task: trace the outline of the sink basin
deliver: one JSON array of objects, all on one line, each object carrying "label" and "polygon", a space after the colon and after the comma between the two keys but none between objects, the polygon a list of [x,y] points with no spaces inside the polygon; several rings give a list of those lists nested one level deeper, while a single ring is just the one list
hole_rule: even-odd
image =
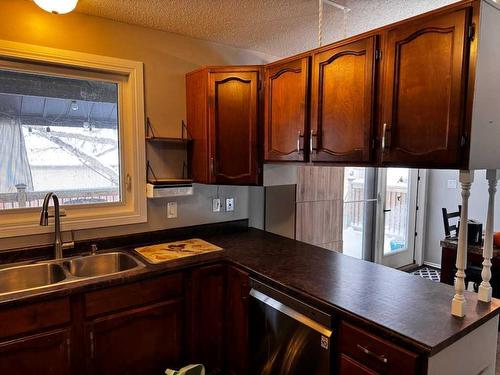
[{"label": "sink basin", "polygon": [[32,265],[26,265],[4,269],[0,270],[0,294],[10,293],[25,290],[51,285],[65,280],[66,276],[61,266],[57,264],[36,264]]},{"label": "sink basin", "polygon": [[109,253],[87,256],[66,261],[64,263],[70,274],[76,277],[91,277],[102,276],[125,271],[140,267],[140,264],[133,258],[127,254],[119,252],[112,252],[114,253]]}]

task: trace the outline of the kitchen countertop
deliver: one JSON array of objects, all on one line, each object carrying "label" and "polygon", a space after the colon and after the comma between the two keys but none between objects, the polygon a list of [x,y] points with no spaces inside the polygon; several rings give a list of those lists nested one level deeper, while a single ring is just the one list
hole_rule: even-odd
[{"label": "kitchen countertop", "polygon": [[[440,246],[449,248],[453,249],[457,249],[458,247],[458,239],[456,238],[445,238],[440,242]],[[467,247],[467,251],[473,253],[481,255],[483,254],[483,246],[481,245],[470,245],[470,243]],[[500,248],[495,246],[494,245],[493,252],[493,257],[497,257],[500,256]]]},{"label": "kitchen countertop", "polygon": [[[451,317],[450,306],[454,290],[452,286],[434,282],[403,272],[369,262],[356,259],[324,249],[255,229],[242,229],[238,227],[229,231],[191,228],[179,231],[169,230],[127,241],[135,245],[123,246],[121,250],[130,251],[139,244],[166,242],[181,238],[198,237],[224,248],[223,251],[208,253],[154,265],[149,264],[138,256],[147,266],[140,269],[96,279],[89,279],[42,289],[0,296],[0,307],[41,299],[52,298],[119,284],[212,262],[226,260],[246,270],[254,277],[320,308],[336,317],[346,319],[374,330],[386,337],[404,343],[420,352],[433,355],[499,313],[500,301],[495,300],[490,304],[478,302],[476,293],[466,292],[467,305],[465,318]],[[124,242],[123,238],[117,238],[116,243]],[[113,241],[106,239],[106,244],[110,245]]]}]

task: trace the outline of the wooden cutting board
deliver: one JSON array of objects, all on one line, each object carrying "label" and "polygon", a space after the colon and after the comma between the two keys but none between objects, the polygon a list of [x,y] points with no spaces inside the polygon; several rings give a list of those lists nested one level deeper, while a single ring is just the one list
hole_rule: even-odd
[{"label": "wooden cutting board", "polygon": [[149,263],[155,264],[177,259],[210,252],[223,250],[222,248],[200,239],[194,239],[166,243],[136,248],[134,250],[146,259]]}]

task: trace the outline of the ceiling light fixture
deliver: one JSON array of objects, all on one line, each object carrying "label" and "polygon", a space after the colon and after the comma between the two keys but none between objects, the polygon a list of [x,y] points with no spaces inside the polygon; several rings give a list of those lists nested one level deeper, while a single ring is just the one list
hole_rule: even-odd
[{"label": "ceiling light fixture", "polygon": [[39,7],[48,12],[55,14],[65,14],[70,12],[74,10],[79,0],[33,0]]}]

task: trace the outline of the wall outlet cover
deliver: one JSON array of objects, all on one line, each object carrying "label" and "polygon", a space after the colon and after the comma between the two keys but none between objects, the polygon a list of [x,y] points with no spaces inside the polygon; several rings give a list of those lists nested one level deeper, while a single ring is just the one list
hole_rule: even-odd
[{"label": "wall outlet cover", "polygon": [[447,188],[450,189],[456,189],[457,187],[457,180],[447,180]]},{"label": "wall outlet cover", "polygon": [[167,205],[167,218],[177,218],[177,202],[168,202]]},{"label": "wall outlet cover", "polygon": [[215,212],[220,212],[221,210],[221,199],[219,198],[214,198],[212,202],[212,211]]},{"label": "wall outlet cover", "polygon": [[229,212],[234,211],[234,198],[230,197],[232,198],[226,198],[226,211]]}]

